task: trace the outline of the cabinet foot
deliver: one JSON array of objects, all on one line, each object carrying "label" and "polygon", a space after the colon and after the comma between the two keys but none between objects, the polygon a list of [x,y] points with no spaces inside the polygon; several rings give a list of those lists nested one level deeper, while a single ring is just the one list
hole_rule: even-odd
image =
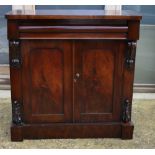
[{"label": "cabinet foot", "polygon": [[132,139],[133,138],[133,134],[134,126],[132,122],[128,122],[130,123],[122,123],[122,137],[120,138],[125,139]]},{"label": "cabinet foot", "polygon": [[22,141],[23,141],[22,128],[22,126],[14,125],[14,123],[11,127],[11,141],[13,141],[18,142],[19,140],[19,142]]}]

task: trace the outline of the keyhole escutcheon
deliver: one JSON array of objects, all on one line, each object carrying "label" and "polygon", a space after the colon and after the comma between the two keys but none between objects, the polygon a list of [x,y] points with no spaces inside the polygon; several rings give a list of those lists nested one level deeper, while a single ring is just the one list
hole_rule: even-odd
[{"label": "keyhole escutcheon", "polygon": [[75,74],[74,82],[77,82],[77,80],[80,76],[80,74],[78,73]]}]

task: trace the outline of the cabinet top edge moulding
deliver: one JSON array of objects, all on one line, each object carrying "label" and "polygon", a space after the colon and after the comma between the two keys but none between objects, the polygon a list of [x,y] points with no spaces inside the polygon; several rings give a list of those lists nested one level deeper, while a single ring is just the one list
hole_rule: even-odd
[{"label": "cabinet top edge moulding", "polygon": [[119,11],[121,10],[79,10],[81,11],[77,10],[12,10],[12,11],[6,14],[6,18],[9,19],[23,19],[21,20],[30,19],[67,19],[101,19],[122,20],[141,20],[142,16],[133,11],[126,10]]}]

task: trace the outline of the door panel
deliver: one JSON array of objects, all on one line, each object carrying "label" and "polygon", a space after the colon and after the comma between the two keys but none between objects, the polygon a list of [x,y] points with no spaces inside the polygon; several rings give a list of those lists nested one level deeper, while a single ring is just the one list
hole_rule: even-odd
[{"label": "door panel", "polygon": [[22,41],[21,45],[23,57],[23,70],[22,77],[24,78],[23,87],[25,95],[23,95],[24,108],[25,120],[29,122],[61,122],[72,121],[72,62],[72,57],[71,46],[69,42],[65,41],[61,41],[41,40],[34,40],[30,41]]},{"label": "door panel", "polygon": [[113,83],[114,63],[114,55],[106,49],[103,53],[101,49],[86,49],[83,54],[82,59],[83,68],[82,70],[83,80],[82,84],[83,90],[83,95],[84,103],[86,104],[82,104],[81,107],[82,113],[96,113],[111,112],[112,110],[112,99],[111,97],[113,93]]},{"label": "door panel", "polygon": [[120,101],[121,96],[122,68],[123,70],[121,63],[123,56],[122,50],[120,50],[121,45],[125,45],[123,43],[115,41],[105,41],[99,40],[101,41],[85,41],[81,42],[76,40],[75,47],[75,66],[74,73],[75,77],[74,84],[75,92],[74,90],[75,100],[75,121],[87,122],[100,121],[98,122],[106,121],[119,120],[121,111],[121,99]]},{"label": "door panel", "polygon": [[[48,49],[42,48],[44,49],[36,49],[30,52],[30,69],[31,75],[33,78],[31,80],[31,91],[34,93],[31,93],[32,99],[32,113],[35,114],[59,114],[63,113],[63,62],[63,54],[60,49]],[[41,64],[40,63],[40,59],[41,61],[42,59]],[[37,103],[37,106],[34,104]]]}]

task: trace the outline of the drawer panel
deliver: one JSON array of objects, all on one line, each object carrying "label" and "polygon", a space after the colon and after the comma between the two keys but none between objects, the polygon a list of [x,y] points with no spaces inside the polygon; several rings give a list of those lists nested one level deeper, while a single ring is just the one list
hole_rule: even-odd
[{"label": "drawer panel", "polygon": [[53,38],[54,39],[126,39],[127,37],[128,27],[126,26],[20,26],[19,29],[19,34],[21,39],[42,39],[44,38],[49,39]]}]

